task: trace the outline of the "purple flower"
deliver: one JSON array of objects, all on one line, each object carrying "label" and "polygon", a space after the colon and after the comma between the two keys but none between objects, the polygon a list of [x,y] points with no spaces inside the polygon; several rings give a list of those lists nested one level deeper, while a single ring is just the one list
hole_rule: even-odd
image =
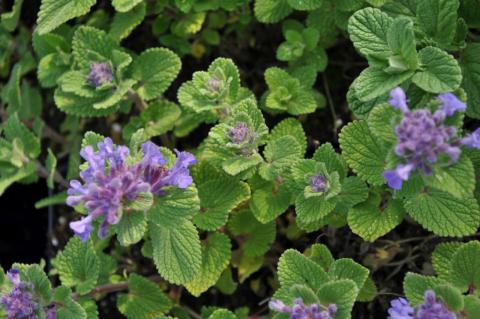
[{"label": "purple flower", "polygon": [[399,298],[391,301],[391,306],[388,311],[389,317],[386,319],[414,319],[413,314],[414,314],[414,310],[409,303],[405,298]]},{"label": "purple flower", "polygon": [[435,292],[431,290],[425,291],[424,299],[424,303],[418,306],[416,315],[415,319],[457,319],[457,316],[451,311],[450,311],[442,301],[438,301],[436,298]]},{"label": "purple flower", "polygon": [[235,144],[241,144],[249,140],[251,134],[249,129],[246,123],[242,122],[238,122],[235,127],[229,130],[228,134],[231,141]]},{"label": "purple flower", "polygon": [[449,93],[440,95],[439,98],[443,103],[442,107],[433,114],[427,109],[422,109],[411,111],[407,108],[405,94],[402,89],[398,88],[391,91],[392,99],[390,103],[403,111],[403,118],[399,125],[394,129],[397,137],[397,144],[394,152],[406,162],[398,165],[394,170],[388,170],[384,172],[384,177],[390,187],[397,190],[402,188],[402,183],[410,178],[411,173],[417,169],[427,175],[432,174],[432,165],[437,162],[440,158],[447,157],[449,160],[447,164],[449,165],[457,162],[460,156],[461,150],[460,150],[455,127],[444,125],[443,121],[449,116],[453,115],[456,111],[464,109],[463,105],[453,94]]},{"label": "purple flower", "polygon": [[324,192],[327,187],[327,182],[324,176],[320,174],[318,174],[316,175],[311,177],[310,180],[310,185],[313,192]]},{"label": "purple flower", "polygon": [[442,93],[444,94],[440,94],[437,98],[441,101],[442,105],[441,104],[440,110],[444,112],[445,113],[447,117],[453,116],[457,111],[462,111],[466,109],[466,104],[458,99],[454,94],[450,93]]},{"label": "purple flower", "polygon": [[97,87],[101,86],[104,84],[111,83],[113,80],[113,72],[111,67],[109,63],[107,62],[95,62],[90,64],[90,72],[88,76],[88,81],[92,86]]},{"label": "purple flower", "polygon": [[326,306],[315,304],[307,305],[306,306],[301,298],[295,299],[292,307],[285,305],[282,301],[278,300],[273,300],[269,302],[269,308],[277,312],[289,314],[291,319],[334,319],[335,315],[337,311],[337,306],[334,304],[330,304]]},{"label": "purple flower", "polygon": [[0,297],[0,303],[4,308],[6,310],[8,319],[38,319],[37,312],[39,309],[39,304],[35,301],[32,293],[34,288],[32,284],[27,282],[22,282],[20,279],[20,271],[17,269],[12,269],[6,274],[14,286],[10,293]]},{"label": "purple flower", "polygon": [[478,128],[472,133],[461,139],[460,143],[468,147],[469,148],[473,148],[480,149],[480,128]]},{"label": "purple flower", "polygon": [[133,164],[126,163],[130,153],[128,147],[115,145],[110,138],[106,138],[98,144],[98,151],[94,150],[92,146],[88,146],[81,150],[81,156],[87,161],[88,167],[79,174],[85,184],[75,180],[71,181],[68,191],[67,204],[71,206],[84,205],[90,215],[70,224],[71,229],[84,241],[88,240],[90,234],[93,229],[92,222],[98,218],[103,218],[98,234],[101,238],[107,235],[109,226],[119,222],[123,212],[130,202],[135,201],[140,194],[151,192],[156,195],[164,195],[166,191],[162,190],[166,186],[175,186],[181,188],[187,188],[192,182],[188,167],[197,161],[191,153],[177,151],[177,161],[171,169],[166,166],[167,162],[156,145],[151,142],[147,142],[142,145],[144,156],[140,162]]},{"label": "purple flower", "polygon": [[398,87],[396,87],[390,91],[390,95],[391,99],[389,101],[390,104],[396,108],[400,109],[403,113],[409,112],[409,108],[408,108],[406,95],[402,88]]}]

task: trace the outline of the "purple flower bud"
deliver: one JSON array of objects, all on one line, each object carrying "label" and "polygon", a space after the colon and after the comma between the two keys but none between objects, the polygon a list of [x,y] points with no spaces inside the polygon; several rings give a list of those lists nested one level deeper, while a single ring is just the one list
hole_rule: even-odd
[{"label": "purple flower bud", "polygon": [[418,306],[417,313],[415,319],[458,319],[454,312],[450,311],[442,301],[438,301],[436,298],[435,292],[431,290],[425,291],[424,299],[424,303]]},{"label": "purple flower bud", "polygon": [[88,81],[92,86],[97,87],[101,86],[105,84],[113,82],[113,72],[111,67],[109,63],[107,62],[95,62],[90,64],[90,72],[88,77]]},{"label": "purple flower bud", "polygon": [[400,109],[403,113],[409,112],[409,108],[408,108],[406,95],[402,88],[398,87],[396,87],[390,91],[390,95],[391,99],[389,101],[390,104],[396,108]]},{"label": "purple flower bud", "polygon": [[458,99],[454,94],[450,93],[443,93],[438,96],[439,101],[440,100],[442,104],[440,108],[440,110],[444,112],[445,113],[447,117],[449,117],[453,115],[458,111],[462,111],[466,109],[466,104]]},{"label": "purple flower bud", "polygon": [[247,141],[250,137],[250,131],[246,123],[242,122],[238,122],[235,127],[229,130],[228,134],[231,141],[235,144],[241,144]]},{"label": "purple flower bud", "polygon": [[[285,305],[282,301],[277,300],[273,300],[269,302],[269,308],[277,312],[289,314],[291,319],[333,319],[337,311],[337,306],[333,304],[326,306],[316,304],[306,305],[301,298],[296,298],[293,303],[293,307],[289,307]],[[321,308],[323,311],[319,312]]]},{"label": "purple flower bud", "polygon": [[88,162],[88,167],[79,174],[85,183],[75,180],[71,182],[68,190],[67,205],[76,206],[82,203],[88,211],[89,215],[81,220],[70,223],[71,230],[84,241],[88,240],[90,234],[93,229],[92,222],[99,217],[103,218],[98,234],[101,238],[107,235],[109,226],[118,223],[122,216],[124,209],[131,201],[135,201],[140,194],[150,192],[158,196],[164,195],[163,187],[168,186],[173,186],[186,189],[193,181],[187,168],[197,162],[191,153],[177,151],[177,160],[172,168],[167,168],[165,159],[156,145],[151,142],[147,142],[142,145],[144,156],[140,162],[131,165],[127,162],[130,152],[126,146],[116,146],[110,138],[106,138],[98,144],[98,151],[94,150],[92,146],[88,146],[81,150],[81,156]]},{"label": "purple flower bud", "polygon": [[466,136],[460,140],[460,143],[468,147],[469,148],[473,148],[480,149],[480,128],[477,128],[474,132]]},{"label": "purple flower bud", "polygon": [[388,311],[389,317],[386,319],[414,319],[414,309],[405,298],[399,298],[391,301],[391,306]]},{"label": "purple flower bud", "polygon": [[316,175],[311,177],[310,180],[310,185],[313,192],[322,192],[326,190],[327,186],[327,182],[324,176],[320,174],[318,174]]}]

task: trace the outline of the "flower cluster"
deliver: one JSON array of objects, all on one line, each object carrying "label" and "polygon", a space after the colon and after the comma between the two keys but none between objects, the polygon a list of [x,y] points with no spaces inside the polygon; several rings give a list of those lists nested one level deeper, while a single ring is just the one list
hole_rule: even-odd
[{"label": "flower cluster", "polygon": [[454,115],[455,113],[466,109],[466,105],[462,102],[454,95],[450,93],[445,93],[438,96],[438,100],[441,104],[440,108],[432,114],[430,110],[426,109],[422,109],[411,111],[408,107],[406,96],[404,91],[400,88],[395,88],[390,93],[391,99],[389,104],[401,110],[403,114],[403,119],[395,129],[398,142],[395,148],[395,153],[406,162],[398,165],[395,169],[385,171],[384,176],[387,181],[389,186],[394,189],[401,189],[402,183],[408,179],[413,171],[419,170],[426,175],[432,174],[432,165],[441,159],[446,158],[448,165],[456,163],[460,156],[461,152],[460,145],[463,144],[469,147],[480,147],[480,132],[478,130],[471,135],[461,139],[457,139],[457,131],[455,127],[444,125],[445,119]]},{"label": "flower cluster", "polygon": [[443,302],[437,299],[434,291],[429,290],[425,292],[424,299],[424,303],[421,304],[415,309],[411,306],[407,300],[403,298],[399,298],[392,301],[390,309],[388,310],[389,316],[387,319],[458,319],[454,312],[450,311]]},{"label": "flower cluster", "polygon": [[[13,285],[12,291],[8,294],[0,298],[0,304],[4,307],[7,312],[7,319],[38,319],[37,313],[39,309],[39,304],[34,299],[32,292],[34,288],[31,283],[23,282],[20,279],[20,271],[17,269],[11,269],[7,274],[7,276]],[[49,317],[52,318],[56,318],[56,314],[55,317]]]},{"label": "flower cluster", "polygon": [[294,306],[290,307],[286,305],[280,300],[272,300],[269,304],[269,308],[275,311],[288,314],[290,315],[290,319],[334,319],[337,311],[337,307],[335,304],[331,304],[325,307],[326,306],[315,304],[305,305],[301,298],[297,298],[294,302]]},{"label": "flower cluster", "polygon": [[113,72],[111,66],[108,62],[100,62],[96,63],[92,63],[90,66],[90,72],[87,80],[92,86],[97,87],[110,83],[113,81]]},{"label": "flower cluster", "polygon": [[192,182],[188,167],[196,162],[194,156],[187,152],[179,152],[175,150],[178,158],[171,169],[166,166],[167,162],[160,151],[159,147],[151,142],[142,143],[143,159],[139,162],[131,165],[127,161],[131,152],[127,147],[114,145],[110,138],[106,138],[98,144],[98,152],[91,146],[87,146],[81,150],[81,156],[87,161],[88,167],[79,174],[84,184],[77,180],[71,181],[68,191],[67,204],[71,206],[76,206],[83,203],[89,214],[79,221],[70,223],[70,227],[83,241],[87,240],[93,228],[92,224],[93,220],[99,217],[103,218],[99,231],[99,237],[106,237],[108,226],[119,222],[124,208],[141,196],[149,193],[158,196],[165,195],[165,186],[175,186],[181,188],[187,188]]}]

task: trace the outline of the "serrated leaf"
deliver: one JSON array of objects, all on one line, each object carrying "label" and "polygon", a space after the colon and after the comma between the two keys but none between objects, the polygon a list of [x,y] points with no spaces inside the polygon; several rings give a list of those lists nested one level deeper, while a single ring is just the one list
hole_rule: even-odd
[{"label": "serrated leaf", "polygon": [[478,287],[480,287],[480,242],[476,241],[472,241],[463,245],[456,250],[451,261],[451,270],[450,274],[451,278],[451,282],[463,292],[467,292],[470,288],[474,290]]},{"label": "serrated leaf", "polygon": [[378,290],[374,282],[371,277],[368,277],[364,285],[360,291],[359,292],[357,299],[358,302],[370,302],[374,300],[378,293]]},{"label": "serrated leaf", "polygon": [[219,310],[215,310],[208,318],[209,319],[237,319],[237,317],[233,313],[228,310],[224,309],[217,309]]},{"label": "serrated leaf", "polygon": [[149,233],[152,239],[153,253],[153,260],[161,276],[170,282],[176,284],[184,284],[193,280],[200,270],[202,258],[200,242],[198,233],[191,221],[185,220],[181,223],[179,219],[175,224],[163,225],[164,219],[151,220],[149,215]]},{"label": "serrated leaf", "polygon": [[331,172],[335,172],[335,171],[339,173],[341,180],[346,177],[348,168],[346,163],[340,155],[336,153],[333,147],[330,143],[325,143],[315,150],[315,152],[311,159],[325,164],[327,171]]},{"label": "serrated leaf", "polygon": [[395,127],[398,123],[398,121],[401,117],[401,112],[397,109],[386,103],[373,108],[368,116],[368,125],[372,133],[381,141],[387,145],[392,145],[396,143],[397,139],[395,132]]},{"label": "serrated leaf", "polygon": [[80,26],[75,32],[73,37],[72,44],[73,57],[80,68],[85,69],[89,69],[91,62],[104,62],[113,60],[113,52],[120,49],[118,45],[105,31],[87,26]]},{"label": "serrated leaf", "polygon": [[21,264],[13,264],[12,268],[20,269],[20,276],[22,281],[27,282],[33,284],[34,290],[35,295],[40,298],[43,303],[49,303],[51,299],[52,295],[52,287],[50,282],[47,276],[40,266],[36,264],[29,265]]},{"label": "serrated leaf", "polygon": [[409,272],[406,274],[403,285],[405,295],[411,304],[415,306],[424,302],[424,295],[427,290],[432,290],[434,287],[445,283],[444,281],[438,278],[431,276],[425,276]]},{"label": "serrated leaf", "polygon": [[279,176],[293,165],[303,156],[301,147],[293,136],[287,135],[271,141],[265,146],[264,153],[265,163],[262,163],[259,169],[260,176],[267,180],[273,180]]},{"label": "serrated leaf", "polygon": [[202,249],[202,264],[199,272],[193,281],[186,283],[185,286],[191,294],[198,297],[201,294],[207,290],[216,283],[222,273],[228,265],[231,257],[231,244],[229,239],[225,234],[219,233],[214,233],[203,242]]},{"label": "serrated leaf", "polygon": [[324,271],[328,272],[331,267],[335,261],[330,251],[326,245],[322,244],[315,244],[305,251],[305,255],[318,264],[322,267]]},{"label": "serrated leaf", "polygon": [[80,304],[73,300],[71,296],[71,290],[65,286],[61,286],[56,288],[53,298],[57,305],[57,310],[56,314],[58,319],[87,319],[87,314]]},{"label": "serrated leaf", "polygon": [[351,259],[343,258],[335,261],[331,266],[330,270],[328,274],[336,280],[345,279],[349,279],[353,281],[356,285],[359,291],[362,288],[369,275],[369,270],[361,265],[357,263]]},{"label": "serrated leaf", "polygon": [[30,176],[35,173],[36,173],[37,169],[37,165],[35,163],[31,162],[17,169],[13,172],[8,174],[2,174],[0,177],[0,195],[2,195],[8,187],[14,183]]},{"label": "serrated leaf", "polygon": [[322,0],[288,0],[288,3],[293,9],[298,10],[313,10],[318,8],[323,5],[324,5],[324,1]]},{"label": "serrated leaf", "polygon": [[337,308],[337,311],[335,315],[335,319],[347,319],[351,318],[351,313],[354,303],[359,291],[354,281],[346,279],[347,280],[340,280],[329,282],[320,287],[317,294],[322,304],[336,304]]},{"label": "serrated leaf", "polygon": [[416,8],[418,23],[425,33],[433,39],[439,46],[444,48],[449,46],[452,42],[455,35],[457,19],[457,13],[459,6],[459,0],[419,0]]},{"label": "serrated leaf", "polygon": [[460,198],[455,197],[449,193],[434,189],[428,189],[428,190],[415,195],[405,200],[404,204],[407,211],[412,217],[424,227],[438,235],[445,236],[465,236],[475,233],[480,225],[480,212],[477,201],[471,196]]},{"label": "serrated leaf", "polygon": [[297,196],[295,203],[295,210],[297,217],[297,222],[302,229],[304,225],[315,223],[319,221],[333,211],[336,205],[336,202],[332,200],[325,200],[325,198],[316,196],[307,198],[302,194]]},{"label": "serrated leaf", "polygon": [[465,319],[474,319],[479,317],[480,315],[480,300],[474,296],[470,295],[471,296],[465,296],[464,301],[464,309],[462,313],[465,314]]},{"label": "serrated leaf", "polygon": [[341,190],[336,199],[337,200],[337,204],[334,211],[341,212],[346,212],[352,207],[356,205],[365,201],[368,197],[368,188],[364,181],[362,181],[359,177],[355,176],[351,176],[344,179],[341,185]]},{"label": "serrated leaf", "polygon": [[122,246],[127,246],[132,245],[140,241],[143,237],[146,231],[147,227],[147,221],[146,216],[144,211],[133,211],[129,212],[124,212],[123,216],[117,226],[117,237],[119,241]]},{"label": "serrated leaf", "polygon": [[30,158],[34,159],[40,155],[41,149],[39,138],[24,125],[19,119],[17,113],[10,115],[8,119],[5,123],[3,132],[8,140],[13,141],[16,137],[20,140],[23,146],[25,152]]},{"label": "serrated leaf", "polygon": [[96,0],[81,0],[77,1],[63,0],[42,0],[42,1],[38,15],[37,23],[38,25],[36,31],[41,35],[52,31],[65,22],[73,18],[84,15],[89,12],[91,7],[96,3]]},{"label": "serrated leaf", "polygon": [[462,86],[465,90],[467,94],[468,98],[468,104],[466,112],[468,116],[476,118],[480,118],[480,62],[477,58],[480,53],[480,43],[471,43],[461,52],[460,59],[460,63],[462,68],[463,78]]},{"label": "serrated leaf", "polygon": [[255,16],[260,22],[267,23],[274,23],[278,22],[282,19],[289,15],[292,11],[292,7],[288,4],[288,0],[255,0],[254,10]]},{"label": "serrated leaf", "polygon": [[140,96],[146,100],[150,100],[160,96],[170,85],[179,73],[181,66],[181,62],[178,56],[173,52],[164,48],[150,48],[142,53],[139,57],[135,59],[132,66],[133,72],[133,77],[143,84],[137,89]]},{"label": "serrated leaf", "polygon": [[271,130],[269,139],[273,141],[287,135],[294,137],[300,146],[302,150],[302,156],[306,151],[307,145],[306,136],[301,123],[297,119],[293,118],[288,118],[281,121]]},{"label": "serrated leaf", "polygon": [[384,184],[383,173],[385,169],[385,160],[387,153],[385,149],[380,145],[378,141],[371,132],[366,121],[361,120],[359,121],[355,121],[349,124],[342,129],[339,139],[343,157],[355,173],[356,173],[364,180],[374,185],[380,185]]},{"label": "serrated leaf", "polygon": [[142,2],[142,0],[112,0],[112,5],[115,9],[117,11],[121,12],[125,12],[129,11],[133,8],[138,4]]},{"label": "serrated leaf", "polygon": [[99,261],[96,255],[91,241],[86,243],[82,243],[79,237],[76,236],[71,238],[62,252],[60,252],[52,262],[55,268],[59,273],[62,284],[68,287],[76,287],[76,291],[80,294],[85,294],[94,288],[97,282],[99,273]]},{"label": "serrated leaf", "polygon": [[414,71],[408,70],[401,73],[388,73],[382,68],[371,66],[362,71],[360,75],[355,80],[353,84],[357,98],[364,102],[374,99],[384,94],[402,83],[412,77]]},{"label": "serrated leaf", "polygon": [[422,65],[421,70],[413,76],[412,81],[418,86],[424,90],[431,93],[438,93],[455,91],[460,86],[462,79],[461,69],[454,57],[442,50],[434,47],[426,47],[419,52],[420,65]]},{"label": "serrated leaf", "polygon": [[439,285],[434,288],[434,290],[439,299],[440,299],[447,305],[448,309],[453,310],[451,311],[457,312],[461,311],[464,307],[464,303],[463,296],[459,289],[454,287],[450,285]]},{"label": "serrated leaf", "polygon": [[385,58],[392,54],[387,42],[387,35],[389,27],[392,23],[392,19],[385,13],[378,9],[370,8],[366,8],[354,13],[350,18],[348,24],[348,32],[357,50],[361,53],[366,56],[372,55]]},{"label": "serrated leaf", "polygon": [[250,189],[247,183],[237,181],[232,178],[225,177],[218,179],[214,179],[198,185],[198,190],[200,201],[200,210],[198,214],[194,216],[193,222],[200,228],[206,230],[214,230],[226,224],[230,212],[241,203],[247,200],[250,196]]},{"label": "serrated leaf", "polygon": [[141,3],[131,10],[127,12],[120,12],[116,13],[110,26],[109,34],[114,40],[120,41],[125,38],[129,36],[134,29],[142,22],[145,17],[146,11],[146,5],[143,3]]},{"label": "serrated leaf", "polygon": [[162,291],[159,285],[143,277],[136,274],[130,274],[128,281],[128,294],[122,294],[118,296],[117,305],[119,311],[129,319],[154,319],[170,310],[173,304],[166,294]]},{"label": "serrated leaf", "polygon": [[381,205],[382,197],[378,194],[371,194],[367,201],[352,208],[348,211],[348,224],[352,231],[366,240],[372,242],[386,234],[402,222],[403,218],[405,215],[405,211],[401,202],[396,200],[390,199],[386,205]]},{"label": "serrated leaf", "polygon": [[253,189],[250,203],[250,209],[258,221],[265,223],[272,221],[278,216],[286,211],[292,200],[292,196],[285,184],[279,184],[276,182],[266,182]]},{"label": "serrated leaf", "polygon": [[387,37],[388,44],[393,53],[401,58],[401,62],[406,64],[410,70],[415,70],[418,66],[418,61],[414,31],[413,24],[412,20],[408,18],[396,18],[393,22],[388,30]]},{"label": "serrated leaf", "polygon": [[191,219],[200,209],[200,202],[198,196],[197,190],[193,185],[185,189],[183,189],[172,187],[167,190],[167,194],[150,209],[148,215],[148,220],[160,224],[165,224],[173,227],[177,222],[181,222],[186,219]]},{"label": "serrated leaf", "polygon": [[458,242],[449,242],[445,243],[441,243],[436,246],[434,251],[432,254],[432,264],[436,273],[439,278],[447,280],[450,276],[451,270],[451,263],[453,259],[454,255],[458,248],[462,246],[462,243]]}]

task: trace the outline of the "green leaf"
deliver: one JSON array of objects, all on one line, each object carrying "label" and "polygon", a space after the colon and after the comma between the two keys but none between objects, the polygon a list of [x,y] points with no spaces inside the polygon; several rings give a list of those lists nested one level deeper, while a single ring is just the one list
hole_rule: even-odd
[{"label": "green leaf", "polygon": [[273,180],[279,176],[288,169],[303,156],[301,147],[294,137],[287,135],[269,142],[264,149],[264,157],[266,162],[261,164],[259,171],[260,176],[267,180]]},{"label": "green leaf", "polygon": [[55,188],[54,187],[54,179],[56,172],[57,159],[53,153],[49,147],[46,162],[46,168],[49,173],[48,177],[47,178],[47,186],[51,189]]},{"label": "green leaf", "polygon": [[0,195],[2,195],[8,187],[14,183],[30,176],[35,173],[36,173],[37,169],[37,168],[36,164],[31,162],[17,169],[13,172],[9,174],[2,174],[0,177]]},{"label": "green leaf", "polygon": [[384,184],[383,173],[385,169],[385,159],[387,155],[387,152],[373,135],[370,130],[366,121],[361,120],[350,123],[342,129],[339,139],[343,157],[352,169],[355,172],[364,180],[374,185],[380,185]]},{"label": "green leaf", "polygon": [[242,210],[232,217],[228,224],[228,229],[236,236],[240,236],[240,238],[244,238],[241,243],[242,248],[246,256],[255,257],[264,255],[270,248],[276,237],[276,226],[274,221],[267,223],[262,223],[256,220],[250,211],[246,210]]},{"label": "green leaf", "polygon": [[71,296],[71,290],[67,287],[61,286],[55,289],[54,298],[55,303],[57,306],[57,319],[87,319],[87,314],[80,304],[73,300]]},{"label": "green leaf", "polygon": [[349,226],[354,233],[360,236],[364,239],[371,242],[386,234],[402,222],[405,212],[402,203],[399,201],[390,199],[386,205],[382,204],[382,199],[380,195],[375,193],[372,193],[367,201],[356,206],[350,209],[348,213],[348,222]]},{"label": "green leaf", "polygon": [[[278,263],[278,277],[282,287],[290,287],[294,285],[305,285],[315,290],[317,289],[329,281],[329,277],[319,264],[311,260],[297,251],[292,249],[287,249],[282,255]],[[355,289],[355,284],[353,284],[353,285]]]},{"label": "green leaf", "polygon": [[118,45],[105,31],[87,26],[81,26],[75,31],[72,42],[72,50],[73,56],[79,67],[83,69],[89,69],[92,62],[104,62],[113,60],[113,52],[120,49]]},{"label": "green leaf", "polygon": [[353,281],[356,285],[359,291],[362,288],[369,275],[369,270],[351,259],[342,258],[335,261],[332,265],[328,274],[335,280],[345,279],[349,279]]},{"label": "green leaf", "polygon": [[288,0],[288,3],[293,9],[298,10],[313,10],[318,8],[325,4],[326,3],[322,0]]},{"label": "green leaf", "polygon": [[162,290],[159,285],[148,279],[133,273],[128,277],[128,294],[122,294],[118,296],[117,305],[119,311],[129,319],[153,319],[169,311],[173,306],[172,302]]},{"label": "green leaf", "polygon": [[146,215],[144,211],[132,211],[130,212],[124,212],[123,216],[117,226],[117,237],[119,241],[122,246],[127,246],[132,245],[140,241],[143,237],[146,231],[147,225]]},{"label": "green leaf", "polygon": [[[362,71],[360,75],[355,80],[353,84],[356,96],[361,101],[365,102],[376,98],[391,90],[412,77],[414,71],[408,70],[401,73],[397,73],[391,74],[386,72],[384,69],[371,66]],[[416,74],[422,74],[421,72]]]},{"label": "green leaf", "polygon": [[457,313],[464,309],[464,303],[463,296],[460,290],[450,285],[439,285],[434,288],[434,290],[439,299],[443,300],[449,309]]},{"label": "green leaf", "polygon": [[451,265],[454,255],[458,248],[462,246],[462,243],[458,242],[447,242],[445,243],[441,243],[436,246],[434,251],[432,254],[432,264],[436,273],[439,278],[447,280],[451,277]]},{"label": "green leaf", "polygon": [[73,18],[81,16],[89,12],[91,7],[96,3],[96,0],[80,0],[76,1],[64,0],[42,0],[39,13],[38,12],[37,27],[36,31],[41,35],[52,31],[65,22]]},{"label": "green leaf", "polygon": [[9,31],[13,31],[16,29],[20,16],[23,3],[23,0],[15,0],[15,1],[12,7],[12,10],[9,12],[2,13],[0,17],[2,25]]},{"label": "green leaf", "polygon": [[457,19],[457,13],[459,6],[459,0],[420,0],[417,4],[417,19],[418,23],[425,33],[433,39],[439,46],[444,48],[449,46],[452,42],[455,36]]},{"label": "green leaf", "polygon": [[138,4],[142,2],[142,0],[112,0],[112,5],[115,9],[116,11],[121,12],[125,12],[129,11],[134,8]]},{"label": "green leaf", "polygon": [[164,48],[150,48],[142,53],[139,57],[135,59],[132,66],[133,72],[133,77],[142,83],[142,86],[137,89],[140,96],[146,100],[150,100],[157,97],[161,96],[170,85],[179,73],[181,66],[181,62],[178,56],[173,52]]},{"label": "green leaf", "polygon": [[306,198],[303,194],[297,196],[295,203],[295,211],[297,215],[298,222],[300,227],[303,228],[302,225],[314,223],[319,221],[333,211],[334,207],[335,209],[336,202],[331,200],[325,200],[325,198],[317,196],[313,197]]},{"label": "green leaf", "polygon": [[480,287],[480,241],[472,241],[463,245],[456,250],[451,261],[451,270],[450,274],[451,278],[451,282],[463,292],[467,292],[470,288],[474,290]]},{"label": "green leaf", "polygon": [[278,22],[287,16],[293,11],[287,0],[255,0],[254,10],[255,16],[260,22],[267,23],[274,23]]},{"label": "green leaf", "polygon": [[465,90],[467,94],[468,98],[468,104],[466,112],[468,116],[476,118],[480,118],[480,62],[478,58],[480,51],[480,43],[471,43],[461,52],[460,57],[460,64],[462,68],[463,78],[462,86]]},{"label": "green leaf", "polygon": [[467,319],[474,319],[479,317],[480,315],[480,300],[476,297],[472,295],[470,295],[464,297],[464,305],[465,305],[464,309],[462,313],[465,314],[464,318]]},{"label": "green leaf", "polygon": [[364,285],[360,291],[359,292],[357,299],[358,302],[370,302],[374,300],[378,293],[378,290],[376,286],[374,281],[369,277],[368,277]]},{"label": "green leaf", "polygon": [[408,18],[396,18],[393,22],[388,30],[387,37],[388,44],[394,54],[398,55],[401,59],[408,67],[408,69],[415,70],[418,66],[418,61],[414,31],[413,24],[412,20]]},{"label": "green leaf", "polygon": [[318,162],[324,163],[328,172],[335,172],[335,171],[339,173],[341,179],[345,178],[347,174],[348,169],[347,165],[343,159],[340,155],[336,153],[333,147],[330,143],[326,143],[317,148],[312,158],[314,160]]},{"label": "green leaf", "polygon": [[230,212],[241,203],[247,200],[250,196],[250,189],[247,183],[237,181],[233,178],[225,175],[223,178],[213,179],[198,185],[198,190],[200,201],[200,209],[198,214],[194,216],[193,222],[200,228],[206,230],[214,230],[226,224]]},{"label": "green leaf", "polygon": [[136,27],[141,24],[141,23],[145,17],[146,11],[146,7],[145,3],[141,3],[131,10],[127,12],[120,12],[116,13],[110,26],[109,35],[117,41],[121,41],[122,39],[127,38]]},{"label": "green leaf", "polygon": [[285,183],[278,183],[276,180],[271,182],[264,182],[256,186],[252,190],[252,194],[250,204],[250,208],[256,219],[262,223],[266,223],[272,221],[278,216],[286,211],[292,200],[292,196]]},{"label": "green leaf", "polygon": [[201,249],[199,237],[197,230],[191,222],[187,220],[182,221],[178,220],[175,224],[163,224],[164,219],[151,220],[149,215],[149,233],[152,239],[154,262],[161,276],[170,282],[176,284],[184,284],[193,280],[200,270],[202,259]]},{"label": "green leaf", "polygon": [[326,245],[320,244],[313,244],[310,248],[305,251],[305,255],[318,264],[322,267],[324,271],[329,271],[329,270],[335,261],[330,251]]},{"label": "green leaf", "polygon": [[215,310],[208,318],[209,319],[237,319],[237,317],[233,313],[228,310],[224,309],[217,309],[219,310]]},{"label": "green leaf", "polygon": [[477,201],[471,196],[460,198],[455,197],[449,193],[434,189],[427,189],[427,190],[406,199],[404,203],[407,212],[418,222],[424,227],[438,235],[445,236],[467,236],[475,233],[480,225],[480,212]]},{"label": "green leaf", "polygon": [[24,125],[19,119],[16,113],[9,116],[8,120],[5,123],[3,132],[8,140],[12,141],[17,138],[22,142],[23,148],[25,152],[30,158],[35,159],[40,155],[41,149],[39,138]]},{"label": "green leaf", "polygon": [[62,252],[58,253],[57,257],[52,262],[53,265],[58,272],[59,273],[62,284],[68,287],[76,287],[76,291],[80,294],[85,294],[92,290],[97,283],[99,272],[99,261],[96,255],[91,241],[86,243],[82,243],[79,237],[75,236],[70,239]]},{"label": "green leaf", "polygon": [[439,48],[431,47],[426,47],[419,52],[419,55],[421,70],[413,76],[412,81],[418,86],[424,90],[431,93],[438,93],[455,91],[460,86],[462,79],[461,70],[455,58]]},{"label": "green leaf", "polygon": [[302,125],[297,119],[293,118],[287,118],[278,123],[271,131],[269,139],[273,141],[287,135],[294,137],[300,146],[302,151],[301,156],[305,154],[307,147],[307,139]]},{"label": "green leaf", "polygon": [[174,187],[167,188],[167,194],[150,209],[148,215],[148,220],[160,224],[165,224],[173,227],[177,222],[181,222],[186,219],[191,219],[200,209],[200,203],[197,192],[197,189],[192,185],[186,189],[182,189]]},{"label": "green leaf", "polygon": [[47,88],[56,87],[58,78],[63,74],[68,71],[69,65],[64,62],[66,56],[60,53],[51,53],[42,58],[39,63],[37,71],[37,76],[40,82],[42,87]]},{"label": "green leaf", "polygon": [[44,208],[48,206],[55,205],[64,204],[66,200],[67,196],[67,192],[60,192],[60,193],[53,195],[54,196],[44,198],[40,200],[35,203],[35,209],[40,209]]},{"label": "green leaf", "polygon": [[397,137],[395,133],[395,128],[399,121],[401,117],[401,111],[393,107],[392,105],[385,103],[373,108],[368,116],[368,125],[372,133],[382,142],[389,146],[394,145],[397,141]]},{"label": "green leaf", "polygon": [[225,270],[229,263],[231,255],[231,244],[229,239],[225,234],[219,233],[215,233],[210,236],[202,244],[202,264],[199,272],[193,281],[186,283],[185,286],[191,294],[198,297],[201,294],[207,290],[216,283],[223,271]]},{"label": "green leaf", "polygon": [[329,282],[323,285],[319,290],[317,294],[322,304],[337,304],[337,311],[335,315],[335,319],[347,319],[351,318],[351,314],[354,303],[359,291],[354,281],[346,279],[347,280],[341,280]]},{"label": "green leaf", "polygon": [[409,272],[406,274],[403,285],[405,294],[410,303],[415,306],[424,302],[424,295],[427,290],[432,290],[434,287],[445,283],[444,281],[438,278],[431,276],[425,276]]},{"label": "green leaf", "polygon": [[39,265],[35,264],[30,265],[20,264],[15,263],[12,267],[20,270],[21,281],[32,283],[34,288],[34,294],[40,298],[42,303],[49,303],[51,299],[52,295],[52,289],[51,284],[47,276],[43,270]]},{"label": "green leaf", "polygon": [[391,24],[392,24],[392,19],[385,13],[378,9],[370,8],[365,8],[354,13],[350,18],[348,24],[348,32],[357,50],[362,54],[366,56],[371,56],[388,58],[392,53],[387,42],[387,34]]}]

